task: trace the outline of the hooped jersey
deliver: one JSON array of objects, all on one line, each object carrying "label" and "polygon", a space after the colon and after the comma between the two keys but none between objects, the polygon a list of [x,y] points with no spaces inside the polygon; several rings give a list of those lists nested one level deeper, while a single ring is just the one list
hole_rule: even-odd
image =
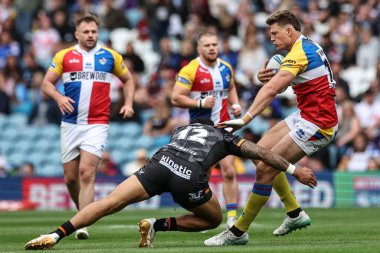
[{"label": "hooped jersey", "polygon": [[113,75],[121,77],[128,71],[123,61],[122,56],[113,50],[100,46],[98,46],[88,52],[84,51],[78,45],[59,51],[54,57],[49,70],[57,74],[63,78],[65,95],[76,101],[73,105],[74,112],[62,115],[62,121],[74,124],[108,124],[110,112],[110,83]]},{"label": "hooped jersey", "polygon": [[228,155],[234,155],[242,157],[240,149],[241,144],[246,140],[225,130],[216,128],[205,124],[196,123],[176,128],[172,134],[170,142],[158,151],[157,153],[164,152],[168,152],[175,156],[195,164],[200,165],[205,172],[215,164]]},{"label": "hooped jersey", "polygon": [[288,54],[283,60],[281,65],[280,70],[285,70],[291,72],[295,77],[291,83],[291,85],[297,98],[298,107],[303,118],[313,123],[323,129],[331,128],[336,125],[338,121],[336,109],[335,96],[335,80],[334,82],[332,71],[326,56],[319,45],[302,35],[301,35]]},{"label": "hooped jersey", "polygon": [[208,118],[217,123],[230,120],[230,116],[228,110],[228,92],[234,81],[234,75],[232,67],[226,62],[218,58],[217,63],[214,68],[207,66],[200,61],[202,60],[198,57],[190,62],[190,63],[181,69],[177,78],[176,84],[190,90],[190,97],[197,100],[211,95],[215,97],[215,104],[213,108],[207,109],[191,108],[189,111],[190,115],[190,119],[201,117]]}]

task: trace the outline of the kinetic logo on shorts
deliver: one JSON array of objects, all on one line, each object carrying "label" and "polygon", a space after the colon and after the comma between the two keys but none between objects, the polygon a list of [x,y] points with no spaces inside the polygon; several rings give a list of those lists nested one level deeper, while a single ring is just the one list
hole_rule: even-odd
[{"label": "kinetic logo on shorts", "polygon": [[173,172],[175,174],[185,179],[189,180],[191,176],[192,172],[191,170],[187,169],[187,167],[185,167],[174,162],[170,157],[163,155],[159,163],[163,165]]}]

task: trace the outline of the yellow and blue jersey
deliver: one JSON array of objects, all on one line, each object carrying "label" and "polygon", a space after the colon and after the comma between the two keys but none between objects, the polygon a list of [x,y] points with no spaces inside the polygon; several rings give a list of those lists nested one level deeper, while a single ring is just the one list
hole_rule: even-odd
[{"label": "yellow and blue jersey", "polygon": [[209,96],[215,96],[215,106],[210,109],[205,109],[193,108],[189,110],[191,120],[198,117],[204,117],[209,118],[216,123],[231,119],[228,112],[228,92],[234,81],[234,73],[232,67],[226,62],[218,58],[217,63],[214,68],[204,65],[199,57],[198,57],[182,68],[178,74],[176,84],[190,90],[190,97],[194,99],[200,99]]},{"label": "yellow and blue jersey", "polygon": [[302,35],[301,35],[288,54],[283,60],[281,65],[280,70],[285,70],[291,72],[295,77],[291,84],[292,87],[297,98],[298,106],[302,117],[323,129],[333,128],[338,123],[335,100],[335,81],[334,81],[331,68],[322,48],[316,43]]}]

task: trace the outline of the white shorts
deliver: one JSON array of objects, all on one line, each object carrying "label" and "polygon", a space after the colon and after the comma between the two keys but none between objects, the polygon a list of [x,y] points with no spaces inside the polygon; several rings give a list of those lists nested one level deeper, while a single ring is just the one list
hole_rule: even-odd
[{"label": "white shorts", "polygon": [[335,126],[328,129],[321,129],[316,125],[308,121],[301,117],[300,113],[299,111],[293,113],[284,119],[291,131],[289,133],[290,136],[303,151],[308,155],[310,155],[315,152],[328,145],[334,138],[336,134],[338,129],[338,125]]},{"label": "white shorts", "polygon": [[105,124],[101,124],[81,125],[73,124],[62,122],[61,127],[61,153],[62,163],[66,163],[74,159],[80,155],[80,149],[84,150],[97,156],[101,158],[104,150],[108,134],[109,125]]}]

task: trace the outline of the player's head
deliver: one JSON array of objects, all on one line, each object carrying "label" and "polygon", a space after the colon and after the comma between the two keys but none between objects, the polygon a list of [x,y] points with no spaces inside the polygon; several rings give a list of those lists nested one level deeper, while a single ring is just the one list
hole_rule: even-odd
[{"label": "player's head", "polygon": [[290,50],[299,36],[301,31],[301,23],[298,17],[290,11],[286,10],[283,10],[275,12],[267,18],[266,22],[270,27],[271,41],[275,46],[278,51],[283,49]]},{"label": "player's head", "polygon": [[203,32],[198,35],[197,40],[197,51],[201,59],[207,64],[207,63],[212,64],[217,60],[218,54],[218,38],[216,34],[209,32]]},{"label": "player's head", "polygon": [[99,22],[98,18],[94,15],[89,13],[85,13],[76,20],[76,27],[75,36],[78,41],[78,43],[82,49],[88,51],[92,49],[96,46],[98,38],[98,30]]},{"label": "player's head", "polygon": [[210,119],[209,118],[205,118],[199,117],[200,118],[195,118],[191,120],[190,124],[196,124],[196,123],[212,126],[214,126],[214,122]]}]

